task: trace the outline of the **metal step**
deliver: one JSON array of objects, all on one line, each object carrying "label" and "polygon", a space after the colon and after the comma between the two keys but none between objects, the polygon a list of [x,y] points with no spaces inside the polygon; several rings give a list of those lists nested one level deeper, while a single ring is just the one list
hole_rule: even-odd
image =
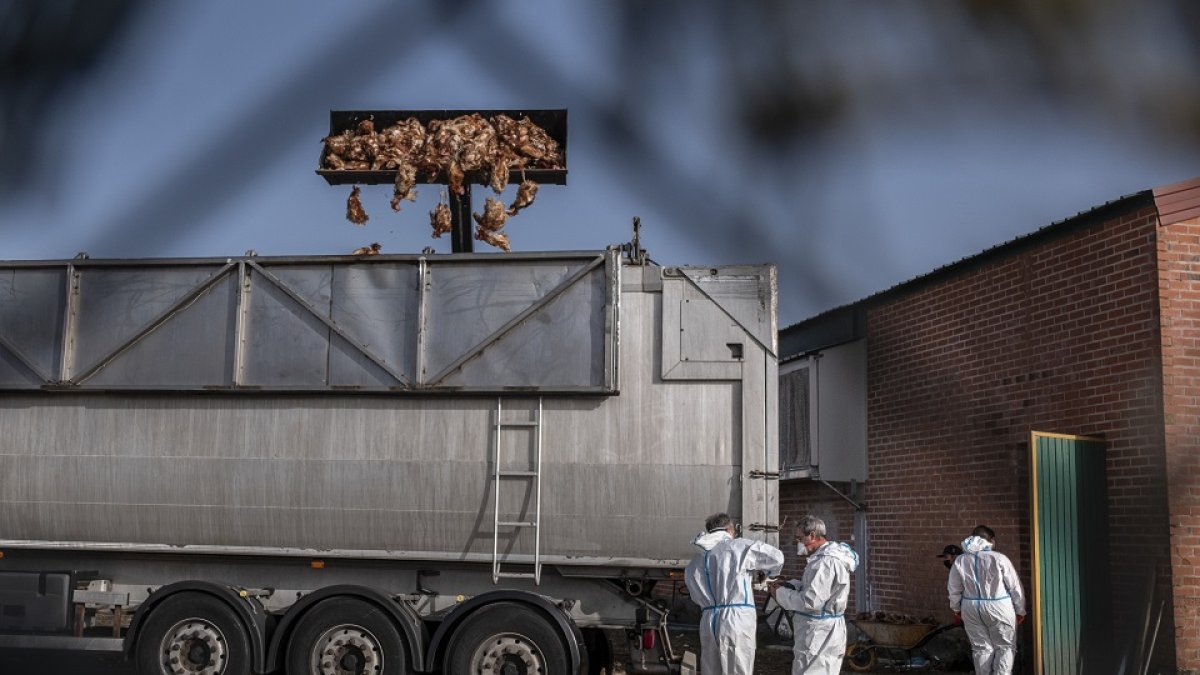
[{"label": "metal step", "polygon": [[539,580],[539,575],[534,573],[522,572],[498,572],[494,575],[498,578],[529,578]]}]

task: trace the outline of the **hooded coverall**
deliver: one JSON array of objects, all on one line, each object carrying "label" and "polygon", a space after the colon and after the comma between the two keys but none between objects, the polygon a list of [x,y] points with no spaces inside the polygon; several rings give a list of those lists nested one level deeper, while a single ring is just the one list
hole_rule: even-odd
[{"label": "hooded coverall", "polygon": [[858,555],[846,544],[828,541],[809,555],[799,591],[780,586],[776,591],[776,600],[782,608],[793,612],[794,656],[792,675],[834,675],[840,672],[846,648],[846,630],[844,614],[848,602],[850,575],[858,566]]},{"label": "hooded coverall", "polygon": [[756,644],[757,610],[751,588],[753,571],[763,571],[769,576],[776,576],[782,567],[785,558],[780,550],[766,543],[733,537],[726,530],[698,534],[693,543],[704,551],[695,557],[686,569],[685,580],[692,599],[703,608],[700,626],[701,656],[701,672],[707,675],[752,675]]},{"label": "hooded coverall", "polygon": [[1016,616],[1026,614],[1022,587],[1013,565],[1005,555],[992,550],[992,545],[983,537],[972,536],[961,542],[964,553],[956,559],[949,576],[948,587],[951,610],[961,613],[964,628],[971,643],[975,670],[980,675],[1010,675],[1013,671],[1016,635]]}]

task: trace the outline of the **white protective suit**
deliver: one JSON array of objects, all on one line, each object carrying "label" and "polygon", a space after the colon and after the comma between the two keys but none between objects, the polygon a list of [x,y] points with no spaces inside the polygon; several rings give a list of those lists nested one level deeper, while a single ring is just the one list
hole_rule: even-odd
[{"label": "white protective suit", "polygon": [[844,614],[848,601],[851,574],[858,567],[858,556],[847,544],[829,541],[810,554],[799,591],[780,586],[776,591],[776,601],[785,609],[793,612],[794,656],[792,675],[834,675],[840,672],[846,648],[846,630]]},{"label": "white protective suit", "polygon": [[701,672],[705,675],[752,675],[756,644],[757,609],[751,587],[753,571],[763,571],[769,576],[778,575],[785,558],[780,550],[766,543],[733,537],[725,530],[715,532],[701,533],[692,542],[704,551],[690,562],[686,570],[685,581],[692,599],[703,608],[700,626],[701,652]]},{"label": "white protective suit", "polygon": [[960,612],[965,630],[971,643],[975,672],[980,675],[1009,675],[1013,672],[1016,638],[1016,615],[1026,614],[1022,585],[1008,557],[992,550],[992,544],[982,537],[972,536],[961,542],[964,553],[956,559],[949,576],[948,589],[950,604],[953,611]]}]

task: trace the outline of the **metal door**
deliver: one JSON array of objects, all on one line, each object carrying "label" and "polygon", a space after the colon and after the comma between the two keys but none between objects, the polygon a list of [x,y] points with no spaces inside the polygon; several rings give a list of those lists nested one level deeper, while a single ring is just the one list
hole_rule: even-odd
[{"label": "metal door", "polygon": [[1109,591],[1105,446],[1103,439],[1038,432],[1031,435],[1031,455],[1033,575],[1033,616],[1035,672],[1041,675],[1078,675],[1100,667],[1108,644]]}]

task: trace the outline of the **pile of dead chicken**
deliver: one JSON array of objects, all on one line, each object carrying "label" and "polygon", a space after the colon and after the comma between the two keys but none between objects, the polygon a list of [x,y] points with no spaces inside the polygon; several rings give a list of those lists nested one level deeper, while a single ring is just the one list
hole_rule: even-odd
[{"label": "pile of dead chicken", "polygon": [[[402,200],[416,200],[415,188],[419,174],[424,174],[430,182],[445,182],[455,194],[462,195],[467,172],[481,172],[497,195],[503,193],[512,171],[564,168],[561,147],[546,131],[525,117],[518,121],[502,113],[489,119],[475,113],[451,119],[432,120],[425,126],[413,116],[376,132],[373,120],[361,120],[355,129],[324,138],[323,168],[333,170],[395,170],[396,175],[391,206],[398,213]],[[522,180],[513,203],[506,209],[500,200],[488,197],[482,214],[472,214],[476,224],[475,238],[507,251],[511,249],[507,235],[500,232],[508,218],[533,203],[539,184],[530,180]],[[430,217],[434,238],[450,230],[451,214],[444,194]],[[362,226],[369,218],[362,204],[358,187],[354,185],[347,204],[347,219]]]}]

